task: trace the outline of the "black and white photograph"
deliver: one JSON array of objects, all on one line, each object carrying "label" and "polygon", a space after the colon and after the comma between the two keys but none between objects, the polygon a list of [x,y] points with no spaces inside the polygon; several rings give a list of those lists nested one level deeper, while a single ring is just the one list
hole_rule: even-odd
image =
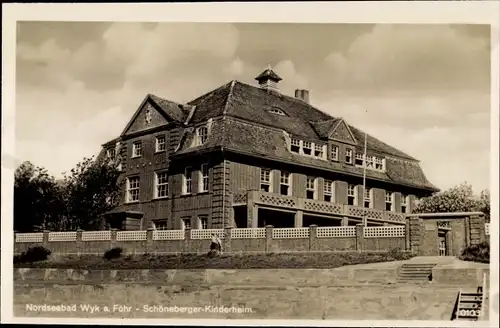
[{"label": "black and white photograph", "polygon": [[494,326],[498,321],[498,174],[498,23],[500,6],[497,2],[423,3],[377,3],[323,4],[313,3],[169,4],[131,7],[124,4],[4,5],[2,53],[2,160],[2,322],[45,323],[155,323],[163,325],[264,324],[296,325],[298,321],[331,326],[339,324],[407,326],[414,321],[424,325]]}]

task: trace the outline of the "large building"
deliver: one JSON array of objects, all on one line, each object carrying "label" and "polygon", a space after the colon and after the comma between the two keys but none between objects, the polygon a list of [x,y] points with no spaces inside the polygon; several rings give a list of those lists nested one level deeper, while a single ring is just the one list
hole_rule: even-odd
[{"label": "large building", "polygon": [[[364,158],[365,133],[354,127],[340,117],[332,117],[309,104],[309,90],[295,90],[295,98],[282,94],[278,87],[281,79],[270,67],[256,78],[258,85],[250,85],[236,81],[232,81],[185,104],[176,103],[151,94],[147,95],[119,137],[103,145],[103,154],[116,159],[123,173],[123,196],[120,205],[106,216],[113,227],[129,230],[146,229],[154,224],[157,229],[244,227],[262,227],[266,225],[285,227],[353,225],[366,219],[369,225],[404,223],[404,213],[411,213],[416,199],[438,191],[426,178],[417,159],[369,135],[366,141],[366,170]],[[363,193],[363,171],[366,171],[366,189]]]}]

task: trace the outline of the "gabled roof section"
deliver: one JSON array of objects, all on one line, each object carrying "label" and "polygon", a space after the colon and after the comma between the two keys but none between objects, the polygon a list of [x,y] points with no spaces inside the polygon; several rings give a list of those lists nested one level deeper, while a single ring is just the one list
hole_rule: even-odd
[{"label": "gabled roof section", "polygon": [[270,68],[268,68],[255,78],[255,80],[259,81],[259,82],[267,80],[278,82],[282,80],[283,79],[279,76],[269,67]]},{"label": "gabled roof section", "polygon": [[138,131],[147,129],[169,123],[170,122],[175,122],[182,123],[185,115],[182,105],[174,102],[169,101],[151,94],[148,94],[141,103],[129,122],[121,133],[121,136]]},{"label": "gabled roof section", "polygon": [[220,87],[209,92],[189,102],[188,101],[188,105],[197,106],[190,120],[190,123],[199,123],[207,120],[211,118],[223,115],[228,101],[229,96],[233,87],[235,83],[232,81],[225,84]]},{"label": "gabled roof section", "polygon": [[340,118],[334,128],[330,132],[328,137],[331,139],[355,145],[357,144],[357,141],[355,137],[346,123],[342,118]]},{"label": "gabled roof section", "polygon": [[320,138],[324,139],[328,138],[334,127],[336,127],[339,122],[340,118],[333,118],[325,121],[311,122],[310,122],[313,127]]}]

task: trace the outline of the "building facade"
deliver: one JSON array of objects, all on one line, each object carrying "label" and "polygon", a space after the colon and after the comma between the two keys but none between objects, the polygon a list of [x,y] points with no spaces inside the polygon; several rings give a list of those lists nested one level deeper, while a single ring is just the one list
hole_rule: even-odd
[{"label": "building facade", "polygon": [[[237,81],[232,81],[186,104],[180,104],[148,94],[119,137],[103,145],[101,156],[107,156],[118,164],[123,176],[123,193],[120,206],[104,216],[113,227],[126,230],[145,229],[154,225],[158,229],[245,227],[261,227],[267,225],[278,227],[306,227],[312,224],[320,226],[353,225],[366,219],[369,225],[404,224],[404,214],[412,212],[416,199],[427,196],[438,190],[425,177],[418,160],[369,135],[366,141],[367,151],[364,157],[365,133],[350,125],[344,119],[330,116],[309,104],[309,90],[295,90],[295,97],[282,94],[278,87],[281,78],[269,68],[257,77],[258,85],[254,86]],[[366,171],[366,189],[363,193],[363,171]]]}]

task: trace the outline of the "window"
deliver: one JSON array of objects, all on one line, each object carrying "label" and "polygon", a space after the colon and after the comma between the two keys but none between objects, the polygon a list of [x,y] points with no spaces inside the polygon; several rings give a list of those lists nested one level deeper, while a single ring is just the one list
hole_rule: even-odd
[{"label": "window", "polygon": [[270,113],[279,115],[284,116],[286,116],[286,114],[281,110],[277,108],[273,108],[269,110]]},{"label": "window", "polygon": [[116,152],[115,148],[109,148],[108,150],[107,148],[106,155],[109,158],[114,158],[116,156]]},{"label": "window", "polygon": [[290,189],[290,173],[286,172],[281,172],[280,183],[280,194],[283,195],[289,195],[291,190]]},{"label": "window", "polygon": [[386,191],[385,196],[386,211],[392,211],[393,209],[393,200],[394,196],[392,192],[390,192]]},{"label": "window", "polygon": [[333,198],[332,195],[333,185],[333,181],[329,180],[324,180],[324,201],[331,202],[332,202]]},{"label": "window", "polygon": [[183,194],[191,194],[192,192],[192,171],[191,167],[187,167],[185,170],[183,178],[184,179],[183,190]]},{"label": "window", "polygon": [[191,229],[191,219],[189,218],[183,218],[181,221],[181,230],[190,229]]},{"label": "window", "polygon": [[366,187],[364,193],[364,207],[367,208],[371,208],[371,188]]},{"label": "window", "polygon": [[166,147],[165,136],[163,135],[159,136],[156,136],[155,151],[158,152],[162,152],[166,150]]},{"label": "window", "polygon": [[209,189],[209,171],[208,164],[202,164],[201,167],[200,171],[199,188],[199,192],[207,192]]},{"label": "window", "polygon": [[355,186],[351,184],[349,184],[347,189],[348,201],[348,205],[354,205],[355,203],[356,194],[355,191]]},{"label": "window", "polygon": [[311,155],[312,153],[312,144],[313,143],[309,142],[304,141],[303,144],[303,153],[306,155]]},{"label": "window", "polygon": [[126,202],[138,202],[139,200],[139,181],[140,183],[139,177],[129,177],[127,180],[127,194],[126,192],[127,197]]},{"label": "window", "polygon": [[167,172],[160,172],[156,173],[156,182],[155,180],[156,187],[155,198],[164,198],[168,197],[168,176]]},{"label": "window", "polygon": [[208,128],[204,126],[202,127],[197,128],[196,132],[197,138],[197,145],[199,146],[205,144],[208,138]]},{"label": "window", "polygon": [[205,216],[199,216],[198,219],[198,228],[201,229],[207,229],[208,227],[208,218]]},{"label": "window", "polygon": [[352,164],[353,162],[353,153],[352,149],[346,149],[345,160],[347,164]]},{"label": "window", "polygon": [[142,155],[142,143],[141,141],[137,141],[133,143],[133,148],[132,157],[141,157]]},{"label": "window", "polygon": [[156,230],[168,230],[167,221],[168,220],[158,220],[153,222],[155,226]]},{"label": "window", "polygon": [[366,158],[367,168],[374,168],[374,157],[371,156],[367,156]]},{"label": "window", "polygon": [[364,161],[363,158],[364,157],[363,154],[356,153],[355,160],[355,164],[359,166],[363,166]]},{"label": "window", "polygon": [[300,153],[300,140],[296,139],[291,139],[291,151],[295,153]]},{"label": "window", "polygon": [[334,161],[338,161],[339,157],[339,147],[334,145],[332,145],[331,150],[331,160]]},{"label": "window", "polygon": [[403,194],[401,196],[401,211],[402,213],[406,213],[407,212],[408,196]]},{"label": "window", "polygon": [[323,158],[323,146],[321,145],[316,144],[315,147],[315,156],[318,157]]},{"label": "window", "polygon": [[271,192],[271,170],[269,169],[261,168],[260,177],[260,187],[261,191],[267,192]]},{"label": "window", "polygon": [[383,160],[383,159],[378,157],[374,157],[375,165],[375,169],[382,171],[384,169]]},{"label": "window", "polygon": [[311,199],[315,199],[316,197],[316,191],[315,193],[316,187],[316,178],[312,177],[307,177],[306,184],[306,198]]}]

